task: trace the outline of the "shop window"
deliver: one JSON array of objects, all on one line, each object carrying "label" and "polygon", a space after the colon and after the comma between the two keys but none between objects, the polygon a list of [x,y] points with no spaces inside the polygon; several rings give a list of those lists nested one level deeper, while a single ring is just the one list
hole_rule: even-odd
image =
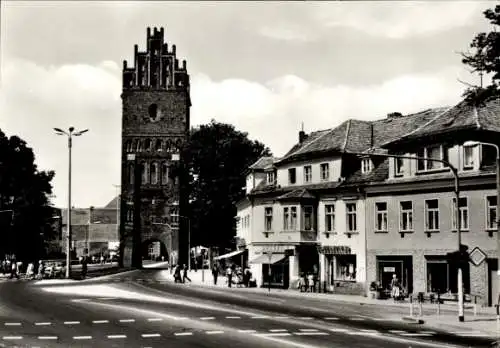
[{"label": "shop window", "polygon": [[343,255],[341,256],[336,256],[336,271],[335,280],[348,281],[356,281],[356,255]]},{"label": "shop window", "polygon": [[[441,257],[437,256],[428,258],[426,263],[427,271],[427,291],[436,293],[445,294],[445,293],[456,294],[458,290],[457,286],[458,270],[457,266],[449,263]],[[469,264],[465,264],[462,271],[463,276],[464,292],[466,294],[470,294],[470,269]]]}]

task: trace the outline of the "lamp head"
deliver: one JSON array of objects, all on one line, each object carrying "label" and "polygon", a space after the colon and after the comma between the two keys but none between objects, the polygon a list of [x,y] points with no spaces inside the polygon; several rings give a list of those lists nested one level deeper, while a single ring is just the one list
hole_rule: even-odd
[{"label": "lamp head", "polygon": [[75,128],[72,126],[70,127],[69,128],[70,133],[74,131]]},{"label": "lamp head", "polygon": [[463,143],[463,146],[475,146],[480,145],[480,142],[476,141],[467,141]]},{"label": "lamp head", "polygon": [[74,136],[79,136],[89,131],[87,130],[89,129],[87,129],[74,133]]}]

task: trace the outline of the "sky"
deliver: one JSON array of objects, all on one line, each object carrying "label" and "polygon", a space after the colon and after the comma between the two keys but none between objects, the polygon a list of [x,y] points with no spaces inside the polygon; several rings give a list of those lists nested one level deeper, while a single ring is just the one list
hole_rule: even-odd
[{"label": "sky", "polygon": [[481,12],[494,6],[493,2],[468,1],[404,2],[387,1],[351,2],[218,2],[124,1],[25,2],[1,0],[0,65],[0,129],[9,136],[18,135],[34,149],[39,170],[55,170],[53,203],[61,208],[67,205],[68,179],[68,156],[66,138],[54,134],[52,127],[86,129],[90,131],[73,141],[73,177],[72,202],[75,207],[104,206],[116,195],[115,184],[120,184],[121,134],[121,69],[123,60],[132,61],[134,44],[145,50],[147,27],[165,27],[166,42],[177,45],[177,58],[187,60],[188,71],[191,76],[191,122],[194,126],[215,120],[231,124],[270,147],[274,155],[281,156],[297,142],[302,121],[306,132],[334,127],[350,118],[366,120],[380,119],[392,112],[409,113],[440,106],[450,106],[460,101],[464,86],[459,80],[478,84],[478,79],[461,64],[460,52],[466,51],[475,33],[492,30]]}]

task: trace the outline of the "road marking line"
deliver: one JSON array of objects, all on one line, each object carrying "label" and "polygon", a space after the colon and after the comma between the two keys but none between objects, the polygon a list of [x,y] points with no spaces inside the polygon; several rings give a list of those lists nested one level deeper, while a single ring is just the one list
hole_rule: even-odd
[{"label": "road marking line", "polygon": [[110,339],[115,339],[124,338],[128,337],[125,335],[120,334],[116,335],[108,335],[107,338]]},{"label": "road marking line", "polygon": [[252,316],[251,319],[265,319],[270,317],[268,316],[264,316],[264,315],[262,316]]},{"label": "road marking line", "polygon": [[223,334],[224,332],[225,331],[215,330],[213,331],[206,331],[206,334]]},{"label": "road marking line", "polygon": [[82,298],[84,299],[76,299],[70,300],[73,302],[85,302],[91,300],[87,298]]},{"label": "road marking line", "polygon": [[314,318],[310,317],[300,317],[297,319],[304,320],[311,320]]},{"label": "road marking line", "polygon": [[360,331],[368,333],[376,333],[380,332],[378,330],[370,329],[361,329]]},{"label": "road marking line", "polygon": [[286,332],[289,330],[285,329],[271,329],[268,331],[273,332]]},{"label": "road marking line", "polygon": [[76,340],[87,340],[92,339],[92,336],[74,336],[73,339]]},{"label": "road marking line", "polygon": [[260,333],[254,334],[255,336],[270,337],[277,337],[290,336],[293,334],[286,332],[280,332],[278,333]]},{"label": "road marking line", "polygon": [[323,332],[294,332],[294,335],[303,336],[314,336],[325,335],[329,335],[329,333]]},{"label": "road marking line", "polygon": [[307,329],[299,329],[299,331],[304,332],[317,332],[320,330],[316,329],[309,329],[305,328]]},{"label": "road marking line", "polygon": [[56,336],[38,336],[38,339],[43,340],[56,340],[59,338]]},{"label": "road marking line", "polygon": [[175,336],[186,336],[193,335],[193,333],[191,332],[182,332],[180,333],[174,333]]},{"label": "road marking line", "polygon": [[126,323],[135,322],[135,319],[120,319],[119,322]]},{"label": "road marking line", "polygon": [[431,336],[431,334],[425,333],[402,333],[399,335],[403,336],[412,337],[426,337]]},{"label": "road marking line", "polygon": [[147,321],[152,322],[163,321],[163,318],[151,318],[147,319]]},{"label": "road marking line", "polygon": [[461,334],[458,336],[467,337],[484,337],[495,336],[492,334],[493,335],[486,334],[488,333],[474,332],[476,333],[473,332],[465,334]]},{"label": "road marking line", "polygon": [[109,323],[109,321],[107,320],[95,320],[91,322],[95,323],[93,324],[98,324]]},{"label": "road marking line", "polygon": [[21,326],[21,323],[17,322],[8,322],[3,325],[7,326]]},{"label": "road marking line", "polygon": [[326,317],[323,319],[328,320],[339,320],[339,318],[335,317]]},{"label": "road marking line", "polygon": [[277,319],[287,319],[290,317],[288,316],[277,316],[273,318]]},{"label": "road marking line", "polygon": [[67,325],[75,325],[80,324],[80,321],[65,321],[64,324]]},{"label": "road marking line", "polygon": [[201,320],[213,320],[216,318],[214,317],[200,317]]},{"label": "road marking line", "polygon": [[255,333],[257,332],[256,330],[252,330],[250,329],[246,330],[242,329],[244,330],[238,330],[239,333]]},{"label": "road marking line", "polygon": [[105,297],[101,297],[96,299],[101,300],[105,301],[108,300],[113,300],[117,298]]},{"label": "road marking line", "polygon": [[226,316],[226,319],[241,319],[241,317],[239,316]]},{"label": "road marking line", "polygon": [[420,331],[420,333],[435,334],[437,333],[434,331]]},{"label": "road marking line", "polygon": [[394,333],[397,334],[401,333],[405,333],[407,331],[401,330],[389,330],[390,333]]},{"label": "road marking line", "polygon": [[185,317],[176,317],[172,319],[176,320],[186,320],[189,318]]},{"label": "road marking line", "polygon": [[329,331],[336,332],[347,332],[348,330],[349,329],[337,328],[330,328]]},{"label": "road marking line", "polygon": [[350,320],[355,321],[364,321],[365,319],[366,318],[356,317],[354,318],[350,318]]},{"label": "road marking line", "polygon": [[153,333],[151,334],[142,334],[141,336],[144,338],[161,337],[162,336],[158,333]]},{"label": "road marking line", "polygon": [[35,326],[46,326],[51,325],[51,322],[35,322]]},{"label": "road marking line", "polygon": [[1,339],[6,340],[20,340],[24,337],[20,336],[3,336],[3,338]]}]

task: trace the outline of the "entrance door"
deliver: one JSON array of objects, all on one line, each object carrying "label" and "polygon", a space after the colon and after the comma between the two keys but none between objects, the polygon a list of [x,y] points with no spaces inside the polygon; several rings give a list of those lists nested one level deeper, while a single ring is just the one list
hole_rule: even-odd
[{"label": "entrance door", "polygon": [[378,261],[379,267],[379,279],[383,288],[386,289],[390,289],[391,281],[395,273],[400,282],[404,282],[403,275],[403,260],[399,261]]}]

